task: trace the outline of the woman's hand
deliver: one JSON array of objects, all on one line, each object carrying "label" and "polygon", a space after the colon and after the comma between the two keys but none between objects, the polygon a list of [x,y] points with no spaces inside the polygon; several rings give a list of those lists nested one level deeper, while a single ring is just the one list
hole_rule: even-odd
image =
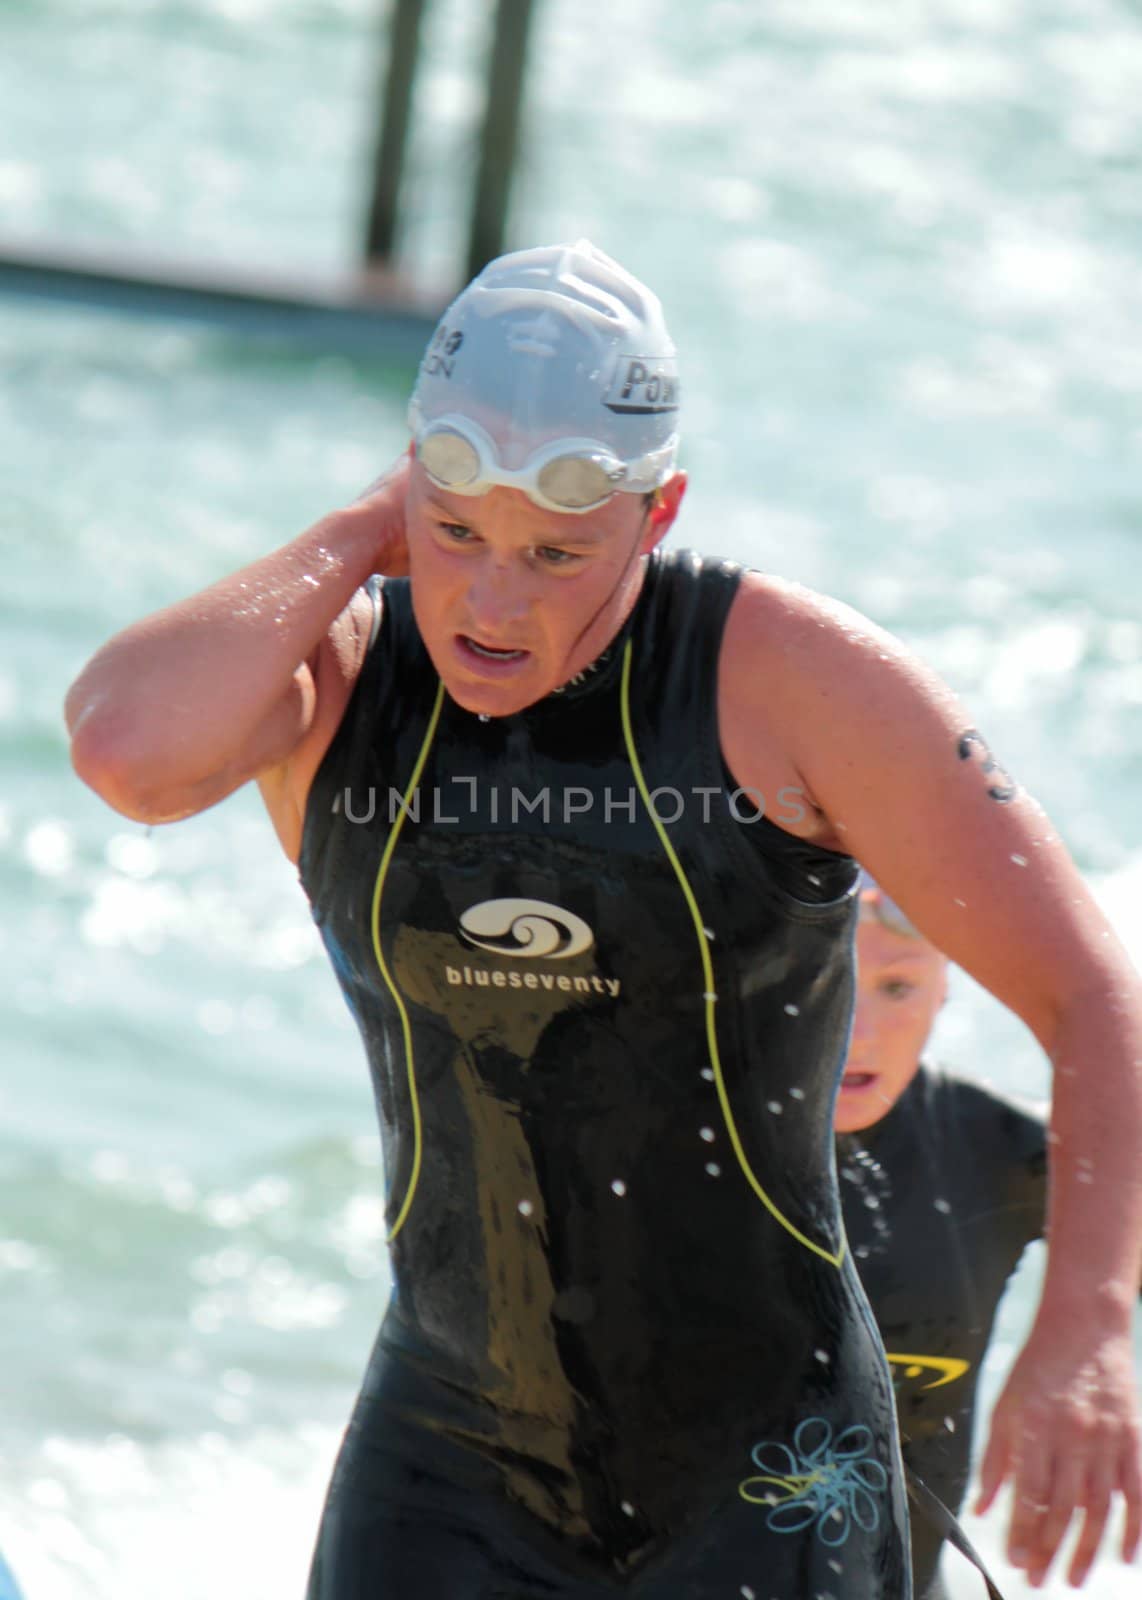
[{"label": "woman's hand", "polygon": [[396,462],[355,499],[354,506],[366,506],[375,514],[378,555],[375,571],[381,575],[391,577],[406,577],[409,570],[405,507],[410,466],[409,454],[403,452]]},{"label": "woman's hand", "polygon": [[1122,1557],[1132,1561],[1142,1536],[1142,1461],[1130,1329],[1108,1332],[1094,1324],[1089,1315],[1080,1322],[1057,1319],[1046,1325],[1038,1322],[1014,1366],[992,1416],[988,1446],[982,1464],[978,1513],[988,1510],[1005,1479],[1013,1479],[1014,1499],[1007,1554],[1013,1566],[1024,1569],[1032,1586],[1041,1586],[1076,1511],[1083,1513],[1083,1527],[1069,1567],[1069,1582],[1076,1587],[1084,1583],[1102,1541],[1113,1496],[1121,1492],[1127,1504]]}]

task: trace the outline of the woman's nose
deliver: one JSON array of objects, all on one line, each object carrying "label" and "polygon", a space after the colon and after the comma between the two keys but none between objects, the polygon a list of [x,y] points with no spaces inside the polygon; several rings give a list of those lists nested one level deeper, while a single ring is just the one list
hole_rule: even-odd
[{"label": "woman's nose", "polygon": [[495,636],[516,624],[527,615],[531,607],[533,586],[531,575],[518,563],[489,560],[480,563],[471,580],[468,593],[468,604],[473,624],[492,635],[487,642],[494,642]]}]

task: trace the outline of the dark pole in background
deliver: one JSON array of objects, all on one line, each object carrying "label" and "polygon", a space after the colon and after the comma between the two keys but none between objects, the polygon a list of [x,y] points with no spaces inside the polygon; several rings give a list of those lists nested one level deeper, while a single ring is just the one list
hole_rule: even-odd
[{"label": "dark pole in background", "polygon": [[419,49],[419,33],[425,0],[394,0],[389,30],[389,49],[383,92],[382,121],[374,159],[373,180],[365,244],[366,266],[389,264],[394,251],[399,220],[399,195],[411,109],[413,83]]},{"label": "dark pole in background", "polygon": [[512,172],[516,156],[528,34],[534,0],[498,0],[488,77],[488,88],[470,230],[467,268],[469,277],[474,277],[487,262],[502,252]]}]

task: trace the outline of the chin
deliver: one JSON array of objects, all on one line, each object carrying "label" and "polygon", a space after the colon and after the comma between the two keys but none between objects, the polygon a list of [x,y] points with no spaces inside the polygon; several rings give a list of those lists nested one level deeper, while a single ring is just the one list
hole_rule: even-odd
[{"label": "chin", "polygon": [[542,693],[530,692],[521,685],[501,685],[451,679],[441,674],[448,696],[464,710],[472,714],[490,717],[506,717],[524,710],[542,697]]},{"label": "chin", "polygon": [[837,1114],[834,1119],[834,1131],[838,1134],[853,1134],[862,1132],[871,1127],[881,1120],[880,1116],[866,1116]]}]

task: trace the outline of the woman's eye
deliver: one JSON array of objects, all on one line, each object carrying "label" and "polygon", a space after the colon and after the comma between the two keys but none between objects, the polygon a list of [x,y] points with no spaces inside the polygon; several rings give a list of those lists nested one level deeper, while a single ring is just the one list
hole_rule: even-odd
[{"label": "woman's eye", "polygon": [[880,992],[888,998],[894,1000],[903,1000],[909,998],[914,992],[915,986],[906,980],[896,979],[890,979],[880,984]]}]

